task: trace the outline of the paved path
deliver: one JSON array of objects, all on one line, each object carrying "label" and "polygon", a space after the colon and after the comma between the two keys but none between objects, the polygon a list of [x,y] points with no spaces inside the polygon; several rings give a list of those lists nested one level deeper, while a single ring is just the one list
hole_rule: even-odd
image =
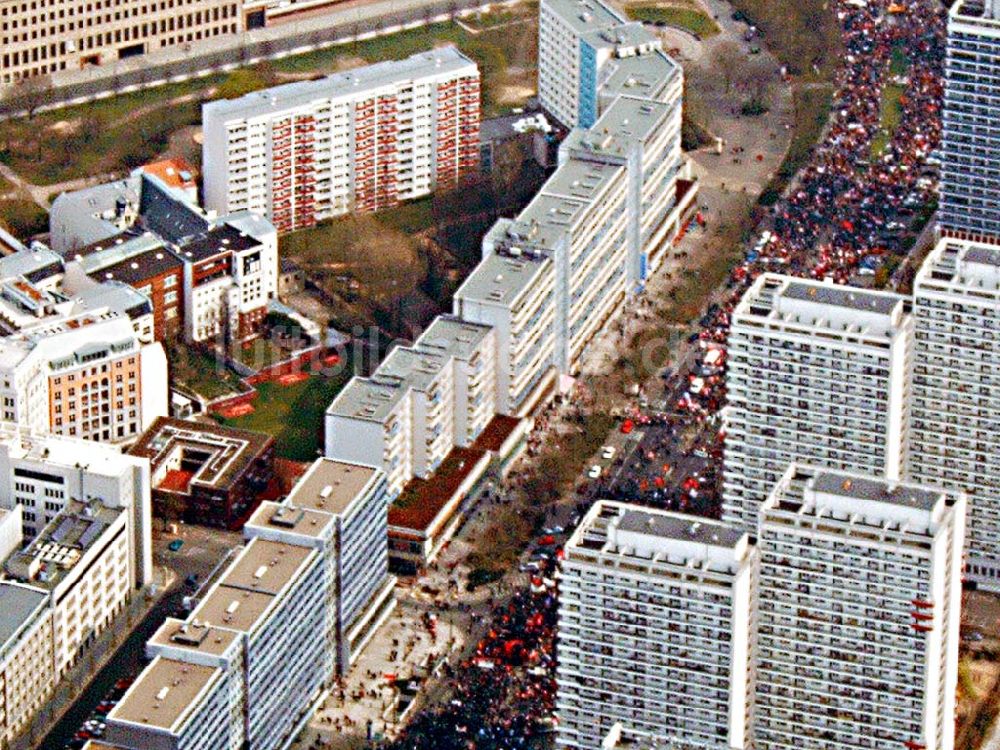
[{"label": "paved path", "polygon": [[29,182],[6,164],[0,163],[0,175],[13,184],[17,190],[28,194],[37,205],[48,211],[50,204],[49,198],[63,192],[78,190],[91,185],[98,184],[114,179],[114,175],[110,174],[83,177],[58,183],[46,185],[37,185]]}]

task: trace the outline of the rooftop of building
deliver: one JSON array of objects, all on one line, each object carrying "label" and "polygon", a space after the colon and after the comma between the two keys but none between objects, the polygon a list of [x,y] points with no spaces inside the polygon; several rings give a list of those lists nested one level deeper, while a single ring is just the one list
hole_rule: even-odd
[{"label": "rooftop of building", "polygon": [[31,248],[0,257],[0,278],[23,277],[31,283],[37,283],[52,276],[64,272],[64,265],[62,257],[44,245],[34,243]]},{"label": "rooftop of building", "polygon": [[417,340],[416,347],[422,350],[433,349],[454,357],[459,360],[465,360],[480,349],[483,343],[492,333],[493,329],[489,326],[466,322],[450,316],[438,316]]},{"label": "rooftop of building", "polygon": [[33,621],[39,612],[47,607],[48,591],[41,589],[10,581],[0,581],[0,654],[4,654],[11,643],[19,637],[25,627]]},{"label": "rooftop of building", "polygon": [[250,541],[239,556],[233,561],[220,578],[220,587],[237,589],[276,596],[294,579],[301,566],[312,553],[308,548],[260,538],[255,538]]},{"label": "rooftop of building", "polygon": [[585,42],[596,49],[626,50],[641,54],[645,50],[655,49],[661,46],[659,38],[639,21],[630,21],[584,32],[581,36]]},{"label": "rooftop of building", "polygon": [[298,508],[335,514],[341,514],[350,508],[353,502],[370,488],[381,471],[373,467],[341,461],[329,458],[318,458],[309,468],[292,489],[287,498],[286,503]]},{"label": "rooftop of building", "polygon": [[163,646],[216,656],[220,656],[226,653],[232,644],[239,636],[236,631],[220,628],[199,620],[182,620],[175,618],[167,618],[147,643],[156,646]]},{"label": "rooftop of building", "polygon": [[193,166],[180,156],[149,163],[139,168],[142,172],[156,176],[166,185],[173,188],[186,189],[197,189],[196,172]]},{"label": "rooftop of building", "polygon": [[607,102],[619,96],[645,97],[659,101],[680,72],[678,65],[662,49],[646,53],[630,57],[614,58],[608,61],[602,70],[602,80],[599,91],[600,97]]},{"label": "rooftop of building", "polygon": [[1000,22],[1000,0],[960,0],[952,5],[950,12],[950,17],[957,20],[968,20],[977,21]]},{"label": "rooftop of building", "polygon": [[96,281],[118,281],[133,286],[142,286],[154,279],[172,272],[178,273],[183,266],[182,262],[159,242],[147,238],[140,244],[147,249],[138,250],[139,243],[130,248],[137,251],[124,258],[111,262],[112,254],[91,255],[84,258],[81,267],[95,269],[86,272]]},{"label": "rooftop of building", "polygon": [[73,296],[74,312],[98,311],[106,309],[124,314],[133,319],[142,315],[152,314],[153,310],[152,305],[148,297],[137,291],[134,287],[123,281],[107,281],[103,283],[94,283],[86,288],[78,290]]},{"label": "rooftop of building", "polygon": [[644,562],[657,561],[733,573],[745,557],[749,542],[748,534],[723,522],[657,509],[651,509],[624,503],[601,500],[588,513],[566,544],[566,556],[571,559],[575,551],[610,554],[620,558],[627,557]]},{"label": "rooftop of building", "polygon": [[443,352],[396,345],[385,357],[371,377],[373,381],[380,383],[398,381],[418,392],[425,393],[433,388],[443,372],[446,372],[451,363],[451,358]]},{"label": "rooftop of building", "polygon": [[54,318],[44,318],[34,325],[26,326],[16,333],[0,339],[0,367],[13,369],[34,352],[45,360],[51,373],[74,368],[95,359],[138,351],[138,346],[131,320],[116,311],[101,309],[92,311],[74,313]]},{"label": "rooftop of building", "polygon": [[85,554],[102,539],[104,534],[126,511],[120,507],[109,507],[97,500],[86,503],[71,499],[62,512],[46,525],[28,547],[12,555],[3,566],[10,577],[41,588],[54,589],[79,562]]},{"label": "rooftop of building", "polygon": [[35,433],[9,422],[0,422],[0,451],[4,451],[15,468],[20,460],[46,464],[54,468],[70,468],[105,477],[120,477],[142,463],[141,459],[123,453],[118,446],[82,439],[45,433]]},{"label": "rooftop of building", "polygon": [[198,262],[228,253],[239,253],[259,246],[260,242],[254,237],[228,224],[224,223],[213,227],[204,233],[199,235],[179,248],[178,253],[185,261]]},{"label": "rooftop of building", "polygon": [[[542,189],[542,195],[570,198],[573,202],[582,201],[588,205],[601,198],[611,184],[623,175],[626,167],[574,158],[570,158],[562,163],[546,182]],[[560,206],[550,200],[538,207],[547,213],[537,217],[540,222],[554,219],[561,226]],[[536,217],[530,210],[534,202],[521,215],[518,221],[529,221]],[[567,206],[566,221],[570,220]]]},{"label": "rooftop of building", "polygon": [[247,522],[246,527],[274,528],[292,534],[314,538],[322,538],[329,528],[335,521],[335,516],[330,512],[323,512],[297,506],[291,503],[279,503],[267,501],[260,505]]},{"label": "rooftop of building", "polygon": [[[512,306],[525,290],[536,284],[543,274],[552,272],[553,264],[549,258],[523,254],[512,256],[510,248],[502,254],[492,254],[484,257],[476,267],[467,277],[455,294],[458,298],[466,298],[507,307]],[[514,245],[515,252],[521,250]]]},{"label": "rooftop of building", "polygon": [[995,297],[1000,290],[1000,247],[960,239],[944,237],[940,239],[926,261],[918,272],[915,287],[919,288],[925,284],[945,283],[951,285],[988,293]]},{"label": "rooftop of building", "polygon": [[59,194],[52,203],[52,216],[57,218],[61,226],[52,226],[53,231],[71,230],[75,246],[86,246],[120,234],[129,224],[122,215],[121,208],[135,209],[139,203],[140,181],[136,178],[131,177]]},{"label": "rooftop of building", "polygon": [[808,280],[774,274],[763,274],[744,295],[734,313],[734,318],[746,316],[766,318],[813,328],[818,327],[846,335],[857,334],[891,337],[904,326],[911,305],[908,297],[898,294],[837,285],[827,282]]},{"label": "rooftop of building", "polygon": [[203,105],[203,120],[215,119],[249,118],[305,105],[320,99],[331,99],[354,95],[358,92],[400,85],[416,77],[445,75],[460,72],[476,64],[453,46],[449,45],[413,55],[402,60],[382,62],[357,68],[318,79],[284,84],[248,94],[238,98],[216,100]]},{"label": "rooftop of building", "polygon": [[275,601],[274,594],[239,589],[223,585],[219,585],[212,588],[209,592],[199,603],[191,614],[191,618],[223,628],[245,633],[253,632]]},{"label": "rooftop of building", "polygon": [[636,143],[643,143],[654,133],[658,131],[661,121],[670,111],[673,105],[648,99],[631,96],[620,96],[603,112],[592,128],[586,129],[574,129],[564,142],[564,147],[578,149],[583,152],[625,158]]},{"label": "rooftop of building", "polygon": [[440,513],[454,498],[456,493],[477,468],[482,468],[482,463],[488,454],[482,449],[454,447],[428,479],[414,478],[406,486],[403,492],[389,508],[388,522],[391,526],[425,533],[438,519]]},{"label": "rooftop of building", "polygon": [[596,0],[544,0],[544,7],[556,13],[564,22],[572,27],[575,33],[580,34],[591,32],[596,29],[627,23],[627,19],[610,6]]},{"label": "rooftop of building", "polygon": [[166,730],[176,733],[203,690],[223,674],[220,668],[199,665],[164,657],[158,657],[145,668],[120,701],[109,714],[108,721],[119,721]]},{"label": "rooftop of building", "polygon": [[837,471],[793,463],[764,506],[803,517],[827,517],[847,523],[920,533],[933,533],[945,508],[953,504],[954,497],[938,489],[850,472]]},{"label": "rooftop of building", "polygon": [[376,380],[354,375],[326,409],[326,414],[385,424],[410,389],[403,383]]},{"label": "rooftop of building", "polygon": [[149,458],[154,475],[162,464],[180,455],[184,458],[182,470],[187,474],[181,490],[186,492],[191,484],[214,488],[227,489],[242,478],[274,444],[274,438],[266,434],[210,423],[189,421],[170,417],[158,417],[129,450],[131,455]]}]

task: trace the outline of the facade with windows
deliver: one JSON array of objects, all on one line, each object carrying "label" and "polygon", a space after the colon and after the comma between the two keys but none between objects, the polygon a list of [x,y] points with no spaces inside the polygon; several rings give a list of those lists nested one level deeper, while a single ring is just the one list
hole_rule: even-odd
[{"label": "facade with windows", "polygon": [[995,0],[961,0],[953,4],[949,12],[943,119],[941,191],[939,222],[941,229],[951,236],[980,241],[1000,242],[1000,4]]},{"label": "facade with windows", "polygon": [[753,719],[755,747],[764,750],[794,750],[823,747],[832,750],[902,747],[950,750],[954,745],[961,593],[962,550],[965,528],[966,499],[963,495],[864,475],[791,465],[762,508],[758,544],[760,556],[757,614],[756,686]]},{"label": "facade with windows", "polygon": [[967,576],[992,589],[1000,588],[1000,478],[996,469],[1000,456],[997,434],[1000,429],[1000,399],[998,395],[1000,354],[1000,248],[945,237],[939,241],[916,277],[914,288],[915,337],[912,373],[911,420],[908,474],[914,481],[938,486],[963,488],[969,495],[969,527],[967,537]]},{"label": "facade with windows", "polygon": [[203,106],[205,198],[206,207],[221,214],[248,209],[267,217],[282,234],[334,216],[375,211],[455,185],[461,177],[479,168],[480,75],[476,64],[452,46],[394,61],[375,64],[313,81],[298,82],[255,92],[237,99],[213,101]]},{"label": "facade with windows", "polygon": [[556,711],[559,717],[556,746],[574,750],[600,750],[603,738],[619,723],[627,725],[630,737],[637,741],[672,743],[663,747],[720,750],[745,747],[748,739],[754,579],[757,552],[749,535],[723,523],[608,501],[599,501],[593,506],[566,544],[560,582]]},{"label": "facade with windows", "polygon": [[752,534],[756,528],[759,508],[792,460],[835,469],[854,470],[898,480],[903,473],[907,444],[905,438],[909,417],[909,368],[911,364],[912,324],[909,299],[892,293],[863,290],[764,273],[745,294],[733,312],[728,348],[726,433],[723,498],[724,517]]}]

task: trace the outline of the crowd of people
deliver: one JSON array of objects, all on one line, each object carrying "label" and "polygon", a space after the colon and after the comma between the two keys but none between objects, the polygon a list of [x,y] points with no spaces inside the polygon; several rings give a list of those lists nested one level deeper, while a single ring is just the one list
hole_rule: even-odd
[{"label": "crowd of people", "polygon": [[[836,95],[829,127],[787,195],[773,207],[760,237],[731,275],[726,300],[710,309],[693,344],[699,348],[691,366],[670,375],[680,381],[682,396],[670,406],[664,441],[643,446],[639,453],[656,474],[673,442],[692,428],[714,436],[715,417],[725,402],[725,345],[732,311],[744,292],[761,272],[774,271],[845,283],[885,267],[878,284],[889,283],[889,271],[909,249],[906,231],[916,214],[935,201],[936,182],[930,166],[940,140],[944,33],[943,9],[933,0],[914,0],[903,10],[886,0],[838,0],[837,11],[843,34],[842,64],[836,75]],[[554,722],[556,594],[552,558],[533,576],[531,585],[491,610],[488,631],[470,656],[446,676],[451,702],[421,710],[398,738],[386,746],[394,750],[515,750],[536,746],[536,738],[551,730]],[[898,124],[888,133],[883,92],[890,85],[900,88]],[[714,443],[700,448],[709,471],[717,471],[722,447]],[[663,495],[663,484],[654,480],[637,486],[632,500],[643,502],[648,492]],[[650,421],[639,408],[628,419]]]}]

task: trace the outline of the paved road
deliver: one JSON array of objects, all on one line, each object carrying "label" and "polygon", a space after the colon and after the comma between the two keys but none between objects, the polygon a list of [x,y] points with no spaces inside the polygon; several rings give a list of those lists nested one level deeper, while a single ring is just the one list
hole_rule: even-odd
[{"label": "paved road", "polygon": [[[260,62],[309,52],[359,39],[366,39],[447,20],[456,15],[490,7],[481,0],[376,0],[372,2],[352,2],[320,15],[309,15],[273,26],[224,37],[218,37],[78,71],[64,71],[53,76],[53,90],[41,110],[89,101],[113,95],[204,76]],[[12,95],[0,102],[0,119],[27,114],[24,101]],[[518,0],[509,0],[491,5],[515,4]]]}]

